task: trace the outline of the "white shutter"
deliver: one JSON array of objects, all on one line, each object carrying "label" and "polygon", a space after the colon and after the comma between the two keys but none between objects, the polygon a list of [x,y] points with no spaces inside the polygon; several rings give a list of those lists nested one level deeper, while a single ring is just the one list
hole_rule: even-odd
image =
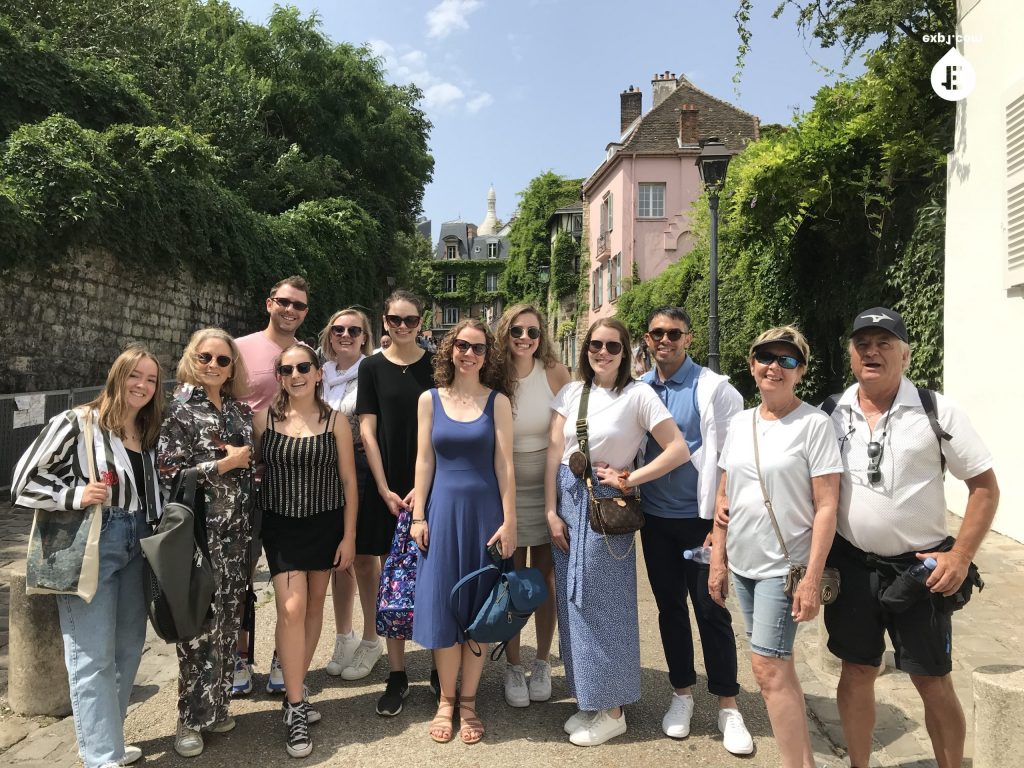
[{"label": "white shutter", "polygon": [[1024,82],[1019,82],[1007,95],[1007,105],[1005,111],[1006,145],[1006,180],[1007,198],[1006,221],[1007,245],[1007,263],[1006,288],[1024,286]]}]

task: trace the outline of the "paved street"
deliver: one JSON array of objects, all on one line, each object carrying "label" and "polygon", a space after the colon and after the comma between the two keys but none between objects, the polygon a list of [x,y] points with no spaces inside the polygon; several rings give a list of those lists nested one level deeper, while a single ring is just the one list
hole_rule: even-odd
[{"label": "paved street", "polygon": [[[778,755],[761,699],[750,675],[749,660],[736,609],[732,612],[739,633],[741,684],[740,706],[758,747],[751,758],[730,758],[721,746],[712,700],[699,680],[696,692],[697,705],[690,738],[675,742],[664,737],[659,726],[669,692],[658,634],[656,609],[641,567],[640,607],[644,700],[627,709],[629,733],[599,748],[585,749],[570,746],[560,727],[574,709],[565,697],[561,664],[555,659],[553,701],[519,710],[507,707],[501,695],[501,664],[487,663],[480,693],[480,713],[488,732],[481,745],[433,744],[425,732],[434,710],[427,684],[429,653],[413,645],[407,660],[413,688],[402,714],[390,720],[372,712],[387,670],[383,659],[367,680],[350,683],[326,676],[322,670],[332,649],[333,629],[329,600],[324,633],[310,678],[312,698],[324,717],[312,730],[315,746],[308,765],[423,765],[440,761],[453,766],[621,765],[778,766]],[[257,758],[261,765],[296,766],[284,749],[279,699],[264,694],[265,675],[257,674],[257,694],[232,706],[239,723],[235,733],[208,736],[206,753],[197,760],[182,760],[173,751],[176,697],[174,649],[151,636],[144,656],[127,725],[128,740],[143,747],[146,766],[231,766]],[[955,620],[954,678],[971,726],[971,672],[980,665],[1020,663],[1024,608],[1010,599],[1012,585],[1024,576],[1024,545],[991,533],[977,561],[988,586]],[[878,680],[879,716],[875,765],[916,768],[933,765],[918,698],[906,676],[889,670]],[[78,766],[72,719],[20,718],[4,706],[0,711],[0,764],[14,768]],[[816,625],[800,629],[798,665],[808,702],[810,723],[818,764],[834,768],[845,765],[834,695],[836,679],[819,660]],[[22,557],[31,517],[6,505],[0,508],[0,701],[6,702],[9,584],[6,570],[12,560]],[[274,620],[272,591],[262,583],[258,614],[258,671],[267,672]],[[533,643],[532,624],[524,641],[528,663]]]}]

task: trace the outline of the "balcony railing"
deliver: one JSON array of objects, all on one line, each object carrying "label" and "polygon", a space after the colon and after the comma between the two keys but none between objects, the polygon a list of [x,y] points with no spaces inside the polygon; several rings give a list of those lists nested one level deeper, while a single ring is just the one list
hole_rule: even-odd
[{"label": "balcony railing", "polygon": [[597,240],[597,257],[600,258],[604,256],[609,255],[610,251],[609,239],[609,235],[607,232],[600,234]]}]

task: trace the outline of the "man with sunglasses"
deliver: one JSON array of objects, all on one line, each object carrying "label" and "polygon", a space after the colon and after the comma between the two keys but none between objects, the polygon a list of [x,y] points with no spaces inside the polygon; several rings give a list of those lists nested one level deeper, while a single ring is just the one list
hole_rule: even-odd
[{"label": "man with sunglasses", "polygon": [[[852,768],[869,766],[875,715],[874,683],[884,654],[884,631],[888,631],[895,650],[896,667],[908,673],[923,701],[927,728],[939,768],[961,766],[965,737],[965,718],[951,680],[951,614],[944,610],[938,596],[955,594],[967,579],[968,569],[995,515],[999,493],[991,456],[960,407],[938,394],[920,390],[904,375],[910,359],[909,337],[902,316],[887,307],[874,307],[856,315],[848,348],[855,382],[839,398],[831,414],[843,461],[836,537],[827,563],[841,569],[840,597],[824,611],[829,650],[843,661],[837,699]],[[930,556],[938,562],[927,582],[932,594],[899,613],[884,610],[878,596],[897,573]],[[945,469],[968,486],[968,501],[957,539],[947,536],[944,473]]]},{"label": "man with sunglasses", "polygon": [[[642,504],[646,519],[641,535],[648,576],[659,610],[659,625],[673,693],[669,708],[662,721],[663,732],[671,738],[685,738],[689,733],[694,704],[691,689],[695,682],[694,647],[686,598],[689,593],[701,640],[709,691],[719,697],[719,725],[725,749],[734,754],[751,754],[754,745],[737,708],[736,697],[739,691],[735,637],[729,611],[712,600],[708,591],[708,567],[684,558],[683,551],[701,547],[712,529],[716,492],[721,474],[717,463],[731,417],[743,409],[742,397],[725,377],[695,363],[686,353],[692,341],[690,315],[680,307],[666,306],[654,310],[648,318],[645,339],[655,367],[641,378],[658,393],[683,433],[691,453],[690,461],[643,487]],[[647,463],[662,452],[656,441],[648,438],[644,455]]]},{"label": "man with sunglasses", "polygon": [[[265,329],[237,339],[236,343],[248,373],[249,396],[246,401],[254,412],[267,409],[279,388],[274,365],[282,351],[297,342],[296,331],[307,315],[309,286],[305,278],[296,275],[285,278],[274,285],[265,303],[269,320]],[[231,696],[248,695],[253,690],[250,632],[244,626],[239,637]],[[283,694],[285,689],[284,678],[275,652],[272,660],[267,692]]]}]

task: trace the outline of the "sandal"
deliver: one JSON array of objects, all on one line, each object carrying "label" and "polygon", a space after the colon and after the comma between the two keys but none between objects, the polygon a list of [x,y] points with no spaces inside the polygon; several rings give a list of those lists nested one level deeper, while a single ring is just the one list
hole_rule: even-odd
[{"label": "sandal", "polygon": [[447,743],[451,741],[454,735],[453,728],[453,718],[456,702],[456,697],[451,697],[441,696],[436,714],[430,725],[429,733],[432,740],[438,743]]},{"label": "sandal", "polygon": [[477,715],[475,707],[475,696],[473,697],[462,697],[459,702],[460,718],[460,739],[465,744],[476,744],[483,738],[485,731],[483,723]]}]

